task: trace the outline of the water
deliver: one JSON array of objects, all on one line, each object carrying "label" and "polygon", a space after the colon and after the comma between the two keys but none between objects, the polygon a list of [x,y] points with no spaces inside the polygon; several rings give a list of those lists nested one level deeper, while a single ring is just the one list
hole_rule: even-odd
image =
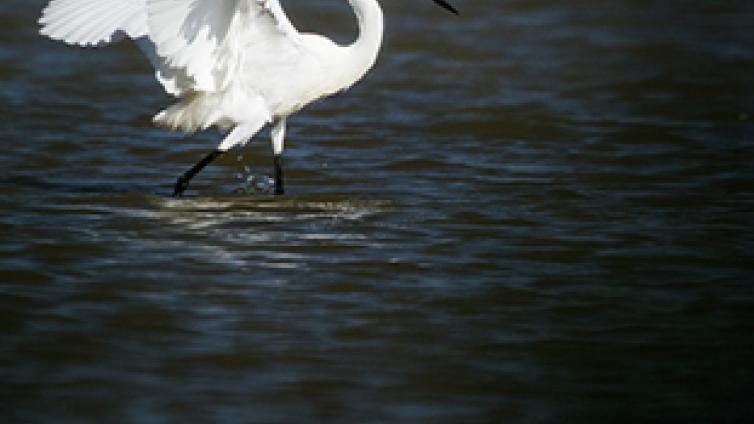
[{"label": "water", "polygon": [[[136,49],[126,43],[102,50],[77,50],[39,38],[34,23],[42,1],[6,0],[0,5],[0,135],[4,148],[0,158],[0,422],[218,422],[744,422],[754,413],[754,291],[751,284],[754,213],[754,71],[753,6],[745,1],[458,1],[462,16],[452,16],[426,2],[385,2],[388,36],[378,67],[349,93],[318,103],[290,120],[286,197],[269,195],[271,164],[267,134],[199,174],[185,199],[169,198],[175,178],[219,142],[213,131],[188,137],[152,128],[149,117],[168,103]],[[295,21],[346,42],[355,28],[344,1],[286,2]]]}]

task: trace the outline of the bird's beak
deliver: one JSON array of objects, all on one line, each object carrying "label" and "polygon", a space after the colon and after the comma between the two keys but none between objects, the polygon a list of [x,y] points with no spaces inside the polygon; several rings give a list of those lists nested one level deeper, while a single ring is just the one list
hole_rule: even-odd
[{"label": "bird's beak", "polygon": [[459,14],[458,10],[454,8],[451,4],[444,0],[433,0],[435,3],[447,10],[453,13],[458,15]]}]

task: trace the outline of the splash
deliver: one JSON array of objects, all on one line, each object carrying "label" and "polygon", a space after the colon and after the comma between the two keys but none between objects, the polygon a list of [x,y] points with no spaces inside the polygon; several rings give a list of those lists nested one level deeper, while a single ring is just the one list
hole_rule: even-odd
[{"label": "splash", "polygon": [[237,159],[242,169],[236,173],[236,177],[240,184],[233,191],[234,194],[273,194],[275,187],[274,179],[272,177],[265,175],[255,175],[249,165],[245,163],[243,154],[238,154]]}]

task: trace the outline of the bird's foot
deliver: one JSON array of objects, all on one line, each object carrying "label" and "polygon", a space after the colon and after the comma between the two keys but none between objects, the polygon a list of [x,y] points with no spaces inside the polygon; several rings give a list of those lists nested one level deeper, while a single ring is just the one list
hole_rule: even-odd
[{"label": "bird's foot", "polygon": [[184,191],[188,188],[189,182],[189,177],[188,179],[185,175],[181,175],[178,179],[175,185],[174,190],[172,197],[176,198],[177,197],[181,197]]},{"label": "bird's foot", "polygon": [[284,195],[284,180],[283,161],[282,154],[276,154],[274,157],[274,169],[275,173],[274,178],[274,195]]}]

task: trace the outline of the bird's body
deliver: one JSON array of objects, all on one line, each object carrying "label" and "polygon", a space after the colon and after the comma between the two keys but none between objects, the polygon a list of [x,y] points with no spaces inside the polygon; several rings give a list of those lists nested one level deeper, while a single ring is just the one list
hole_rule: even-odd
[{"label": "bird's body", "polygon": [[[219,154],[247,142],[266,124],[273,124],[272,143],[275,160],[277,191],[282,193],[282,167],[280,160],[284,145],[286,118],[311,102],[345,89],[357,82],[374,64],[382,42],[383,18],[381,9],[376,0],[349,0],[359,24],[359,35],[355,42],[346,46],[337,45],[323,36],[299,33],[284,13],[277,0],[52,0],[41,16],[42,34],[75,45],[94,46],[114,41],[124,35],[135,40],[154,65],[156,77],[167,93],[180,98],[179,102],[158,113],[154,118],[156,124],[169,128],[191,132],[216,126],[228,133],[216,150],[179,179],[175,194],[180,195],[194,175]],[[445,7],[452,9],[441,0],[434,0]]]}]

